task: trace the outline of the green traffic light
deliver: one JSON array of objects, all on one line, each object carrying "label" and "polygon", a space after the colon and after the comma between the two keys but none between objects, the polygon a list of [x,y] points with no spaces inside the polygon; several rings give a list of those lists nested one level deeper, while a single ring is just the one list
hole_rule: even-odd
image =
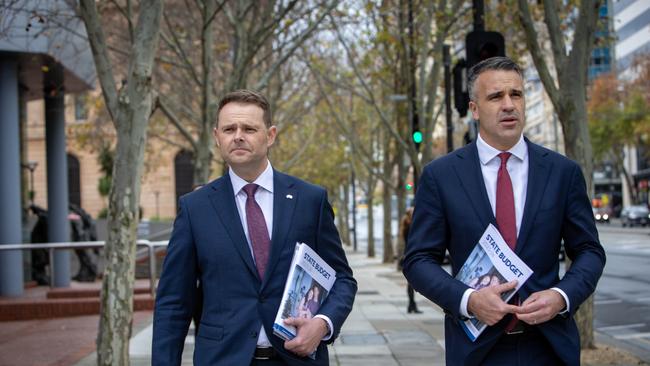
[{"label": "green traffic light", "polygon": [[414,131],[412,136],[413,138],[414,143],[420,144],[423,140],[423,137],[422,132],[418,131]]},{"label": "green traffic light", "polygon": [[407,183],[405,187],[407,191],[412,190],[413,186],[411,183]]}]

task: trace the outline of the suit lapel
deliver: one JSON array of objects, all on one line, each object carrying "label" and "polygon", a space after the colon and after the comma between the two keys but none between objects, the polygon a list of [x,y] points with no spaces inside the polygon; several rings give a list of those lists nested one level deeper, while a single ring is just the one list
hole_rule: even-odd
[{"label": "suit lapel", "polygon": [[459,179],[460,184],[469,198],[473,208],[480,220],[483,227],[487,227],[488,223],[492,223],[496,226],[496,220],[492,211],[487,194],[480,166],[480,162],[475,141],[464,148],[460,149],[455,152],[457,158],[454,163],[454,169]]},{"label": "suit lapel", "polygon": [[546,158],[548,151],[543,150],[538,146],[525,139],[528,146],[529,167],[527,183],[526,201],[525,203],[521,226],[517,240],[516,252],[520,253],[532,226],[534,218],[537,212],[539,205],[544,194],[550,172],[550,167],[551,163]]},{"label": "suit lapel", "polygon": [[273,224],[270,255],[262,287],[268,282],[280,257],[283,250],[286,245],[296,243],[287,243],[286,238],[290,229],[296,203],[299,198],[296,190],[293,186],[291,179],[286,175],[274,170]]},{"label": "suit lapel", "polygon": [[231,182],[229,176],[226,174],[212,184],[213,192],[209,195],[212,205],[228,234],[233,244],[252,275],[259,279],[258,273],[252,258],[252,255],[248,245],[236,205]]}]

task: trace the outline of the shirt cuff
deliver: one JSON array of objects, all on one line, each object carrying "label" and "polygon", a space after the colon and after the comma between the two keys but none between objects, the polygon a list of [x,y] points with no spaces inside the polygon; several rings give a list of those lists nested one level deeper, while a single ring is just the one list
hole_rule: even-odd
[{"label": "shirt cuff", "polygon": [[564,298],[566,306],[564,310],[560,311],[558,314],[564,314],[570,311],[570,303],[568,297],[564,291],[559,288],[555,287],[554,287],[550,289],[556,291]]},{"label": "shirt cuff", "polygon": [[330,340],[334,332],[332,331],[334,330],[333,325],[330,319],[326,316],[321,314],[318,314],[313,317],[318,318],[320,318],[326,321],[329,331],[327,335],[321,339],[324,341]]},{"label": "shirt cuff", "polygon": [[464,317],[470,318],[474,318],[474,316],[470,314],[469,313],[467,308],[470,295],[475,291],[474,289],[470,288],[468,288],[463,294],[461,300],[459,312]]}]

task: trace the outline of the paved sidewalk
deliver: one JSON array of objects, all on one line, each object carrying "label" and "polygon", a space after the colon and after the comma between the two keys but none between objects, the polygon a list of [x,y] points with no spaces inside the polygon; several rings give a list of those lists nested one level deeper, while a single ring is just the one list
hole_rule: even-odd
[{"label": "paved sidewalk", "polygon": [[[334,345],[330,346],[331,365],[352,366],[390,366],[394,365],[411,366],[425,365],[429,366],[444,365],[443,313],[440,309],[416,293],[416,299],[422,314],[407,314],[406,282],[401,273],[397,272],[394,265],[382,265],[379,259],[367,259],[365,253],[348,253],[348,257],[359,285],[359,289],[353,310]],[[44,365],[71,366],[96,366],[96,355],[94,351],[94,342],[97,330],[98,315],[59,319],[0,323],[0,366]],[[136,312],[133,334],[130,345],[131,366],[151,365],[152,312]],[[613,360],[605,361],[601,352],[594,360],[584,364],[590,366],[613,365],[648,365],[633,358],[621,358],[616,348],[609,347],[606,352],[613,355]],[[193,330],[190,330],[183,357],[183,365],[192,365],[193,342]]]},{"label": "paved sidewalk", "polygon": [[[429,366],[444,365],[443,313],[435,307],[422,297],[416,294],[422,314],[407,314],[406,282],[401,273],[397,272],[394,265],[382,265],[379,259],[369,259],[362,253],[348,253],[348,258],[359,287],[353,310],[334,345],[330,347],[330,365],[388,366],[398,365]],[[139,332],[135,332],[130,344],[131,366],[150,365],[152,328],[150,324]],[[182,365],[192,365],[193,339],[193,328],[186,341]],[[94,366],[96,355],[93,353],[75,365],[79,366]]]}]

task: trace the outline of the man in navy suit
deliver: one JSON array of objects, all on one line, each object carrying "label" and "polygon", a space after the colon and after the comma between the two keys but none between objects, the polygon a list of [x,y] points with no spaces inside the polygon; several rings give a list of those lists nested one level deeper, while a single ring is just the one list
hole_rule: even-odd
[{"label": "man in navy suit", "polygon": [[[351,310],[357,286],[343,251],[326,190],[273,170],[266,154],[276,138],[276,127],[272,125],[269,104],[264,96],[254,91],[241,90],[227,94],[220,102],[214,136],[222,157],[230,167],[224,176],[181,198],[158,289],[154,316],[152,365],[180,365],[183,348],[189,324],[195,311],[200,311],[198,331],[195,337],[194,365],[327,365],[329,361],[326,343],[332,343]],[[279,307],[296,242],[308,243],[336,272],[336,281],[313,319],[289,319],[288,323],[297,327],[298,337],[286,342],[273,334],[272,325]],[[315,359],[308,358],[314,351]]]},{"label": "man in navy suit", "polygon": [[[581,169],[575,162],[531,142],[522,136],[525,119],[523,73],[520,67],[508,58],[496,57],[484,61],[471,68],[469,76],[470,108],[474,119],[479,120],[479,134],[476,141],[429,164],[423,171],[415,200],[415,209],[403,267],[404,274],[415,289],[444,309],[447,365],[580,365],[579,334],[573,316],[580,305],[593,293],[605,263],[605,252],[600,244]],[[509,304],[502,301],[500,294],[515,287],[515,281],[474,290],[454,278],[490,222],[497,227],[507,243],[534,272],[517,294],[519,301]],[[489,326],[473,343],[462,329],[460,322],[474,316]],[[559,278],[559,255],[562,241],[572,264],[563,277]],[[441,266],[446,250],[450,252],[452,273],[447,273]]]}]

